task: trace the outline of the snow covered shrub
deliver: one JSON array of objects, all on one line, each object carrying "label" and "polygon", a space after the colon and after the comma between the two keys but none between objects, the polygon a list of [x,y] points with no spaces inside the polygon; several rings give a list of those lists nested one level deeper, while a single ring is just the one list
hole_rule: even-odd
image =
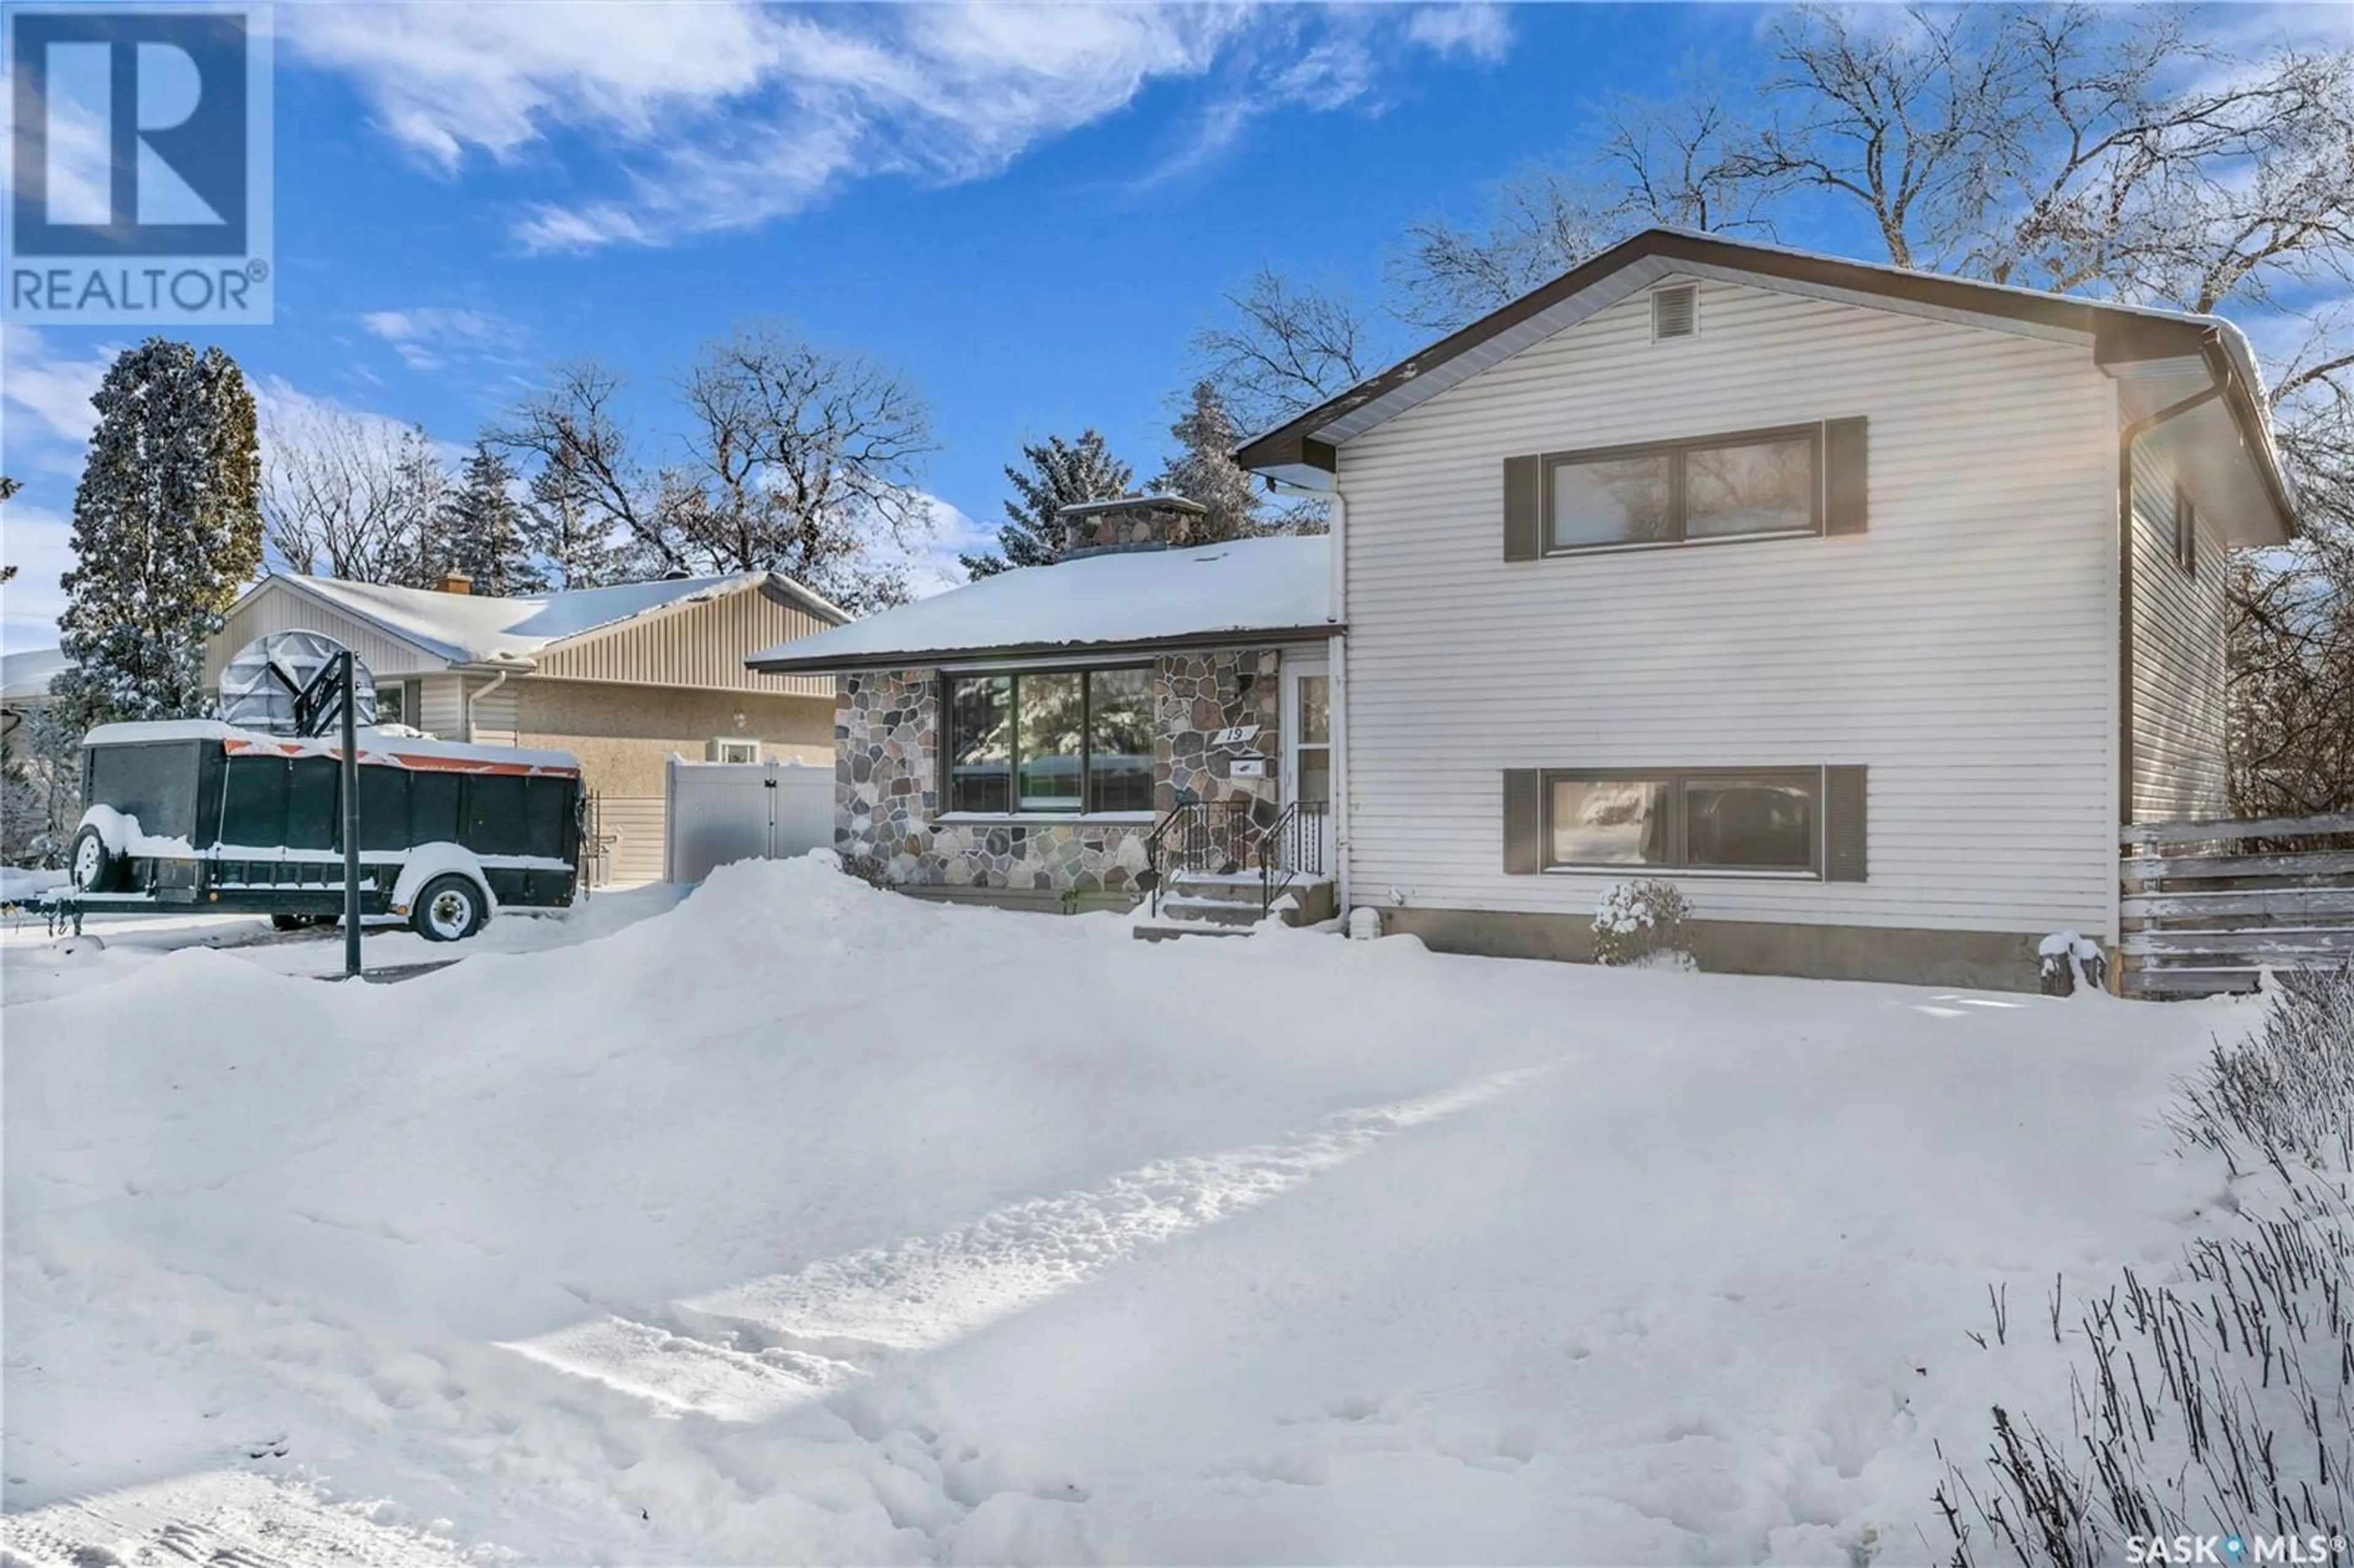
[{"label": "snow covered shrub", "polygon": [[2354,969],[2303,975],[2284,990],[2268,993],[2264,1025],[2236,1047],[2213,1046],[2205,1072],[2184,1087],[2184,1105],[2174,1119],[2175,1130],[2188,1141],[2222,1153],[2238,1175],[2252,1158],[2285,1175],[2285,1159],[2316,1168],[2354,1171]]},{"label": "snow covered shrub", "polygon": [[1690,916],[1689,903],[1673,885],[1655,878],[1611,884],[1601,895],[1593,921],[1596,960],[1611,967],[1638,965],[1675,956],[1689,963],[1683,944],[1683,925]]},{"label": "snow covered shrub", "polygon": [[857,879],[878,890],[886,890],[892,885],[886,860],[871,853],[855,853],[839,857],[839,868],[843,873]]},{"label": "snow covered shrub", "polygon": [[2354,1170],[2354,975],[2338,973],[2273,1000],[2249,1040],[2215,1050],[2205,1070],[2185,1087],[2172,1125],[2187,1142],[2221,1152],[2232,1173],[2230,1198],[2214,1207],[2214,1231],[2188,1246],[2167,1283],[2151,1283],[2129,1269],[2106,1292],[2079,1299],[2071,1330],[2056,1285],[2049,1317],[2051,1335],[2071,1352],[2065,1437],[1998,1406],[1986,1459],[1967,1468],[1951,1464],[1934,1498],[1954,1539],[1956,1568],[1993,1562],[2066,1565],[2115,1563],[2127,1538],[2217,1537],[2236,1531],[2293,1542],[2300,1554],[2269,1561],[2329,1562],[2354,1528],[2354,1214],[2347,1187]]}]

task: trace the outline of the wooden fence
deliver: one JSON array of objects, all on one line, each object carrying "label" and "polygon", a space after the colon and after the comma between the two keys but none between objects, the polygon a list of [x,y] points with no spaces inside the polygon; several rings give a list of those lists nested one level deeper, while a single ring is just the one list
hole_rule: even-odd
[{"label": "wooden fence", "polygon": [[2141,824],[2122,831],[2122,987],[2128,996],[2182,997],[2254,990],[2260,972],[2335,969],[2354,963],[2354,815]]}]

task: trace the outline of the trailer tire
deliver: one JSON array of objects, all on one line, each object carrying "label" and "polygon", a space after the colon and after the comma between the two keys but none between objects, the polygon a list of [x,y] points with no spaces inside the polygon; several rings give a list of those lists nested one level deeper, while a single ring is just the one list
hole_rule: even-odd
[{"label": "trailer tire", "polygon": [[411,922],[413,928],[429,941],[446,942],[462,940],[477,933],[485,922],[487,900],[481,886],[464,874],[452,873],[435,877],[422,889],[412,906]]},{"label": "trailer tire", "polygon": [[103,835],[95,825],[84,825],[76,835],[69,862],[70,885],[80,892],[107,892],[115,890],[122,880],[124,860],[109,847]]}]

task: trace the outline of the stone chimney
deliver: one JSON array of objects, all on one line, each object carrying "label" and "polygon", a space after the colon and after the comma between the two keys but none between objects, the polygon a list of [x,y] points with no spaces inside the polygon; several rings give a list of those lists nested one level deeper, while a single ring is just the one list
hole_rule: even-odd
[{"label": "stone chimney", "polygon": [[1064,506],[1055,514],[1062,526],[1065,559],[1114,550],[1159,549],[1199,544],[1206,507],[1177,495],[1148,494]]},{"label": "stone chimney", "polygon": [[471,595],[472,579],[469,574],[451,568],[443,574],[440,586],[440,591],[459,595]]}]

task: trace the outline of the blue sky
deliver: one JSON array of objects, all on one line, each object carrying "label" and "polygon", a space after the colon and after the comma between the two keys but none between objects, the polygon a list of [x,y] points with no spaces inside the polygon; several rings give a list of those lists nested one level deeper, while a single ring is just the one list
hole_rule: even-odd
[{"label": "blue sky", "polygon": [[[1145,477],[1158,462],[1193,335],[1258,263],[1372,295],[1406,224],[1438,212],[1474,217],[1483,185],[1527,161],[1571,156],[1590,107],[1609,92],[1657,93],[1687,54],[1754,77],[1763,11],[1743,6],[1491,5],[766,9],[711,0],[695,5],[280,5],[276,85],[277,322],[215,333],[269,398],[332,402],[465,441],[552,361],[594,355],[634,378],[633,411],[656,456],[676,437],[663,381],[704,340],[750,316],[783,316],[832,346],[860,349],[913,376],[929,397],[938,442],[923,483],[983,534],[999,522],[1002,468],[1024,441],[1096,423]],[[49,643],[89,388],[126,329],[10,329],[0,350],[5,408],[0,457],[28,490],[6,509],[5,557],[24,567],[5,604],[8,648]]]}]

